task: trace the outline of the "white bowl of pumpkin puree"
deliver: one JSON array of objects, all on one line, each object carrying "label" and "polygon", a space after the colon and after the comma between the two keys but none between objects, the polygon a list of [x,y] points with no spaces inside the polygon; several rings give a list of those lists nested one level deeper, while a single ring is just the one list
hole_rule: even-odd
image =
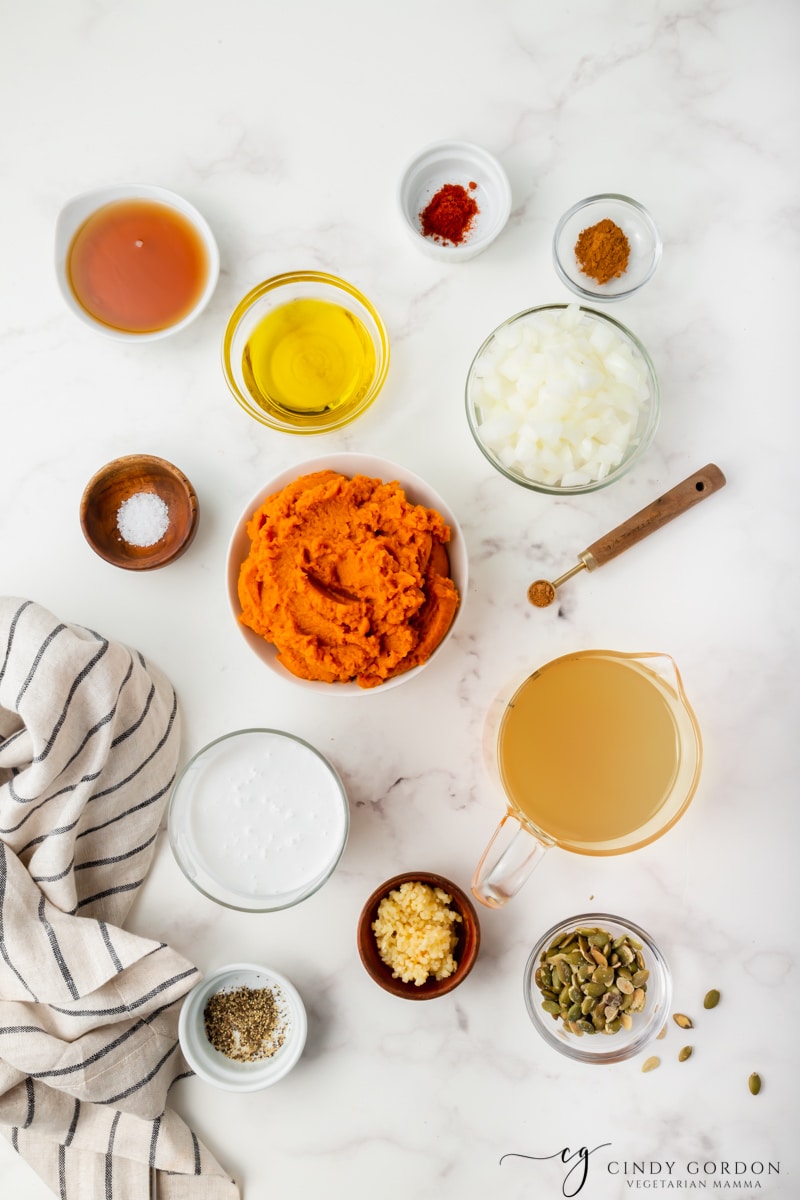
[{"label": "white bowl of pumpkin puree", "polygon": [[464,539],[458,521],[443,499],[424,480],[395,463],[363,454],[341,453],[320,457],[291,468],[272,479],[247,504],[230,540],[227,567],[228,596],[233,614],[246,644],[272,671],[309,689],[359,694],[390,688],[415,677],[440,651],[456,625],[467,591],[468,565]]}]

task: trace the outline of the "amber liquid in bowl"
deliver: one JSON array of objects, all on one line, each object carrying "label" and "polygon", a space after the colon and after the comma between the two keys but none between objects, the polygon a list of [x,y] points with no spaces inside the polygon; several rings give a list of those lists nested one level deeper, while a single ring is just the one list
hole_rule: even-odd
[{"label": "amber liquid in bowl", "polygon": [[79,304],[97,321],[111,328],[128,333],[150,333],[169,328],[184,319],[201,299],[208,278],[209,262],[204,242],[192,223],[185,215],[167,205],[146,199],[130,199],[108,203],[92,213],[75,234],[67,257],[67,274],[71,288]]},{"label": "amber liquid in bowl", "polygon": [[669,699],[646,670],[629,661],[579,654],[555,660],[528,678],[514,694],[500,724],[497,747],[499,772],[508,797],[535,828],[563,847],[587,853],[626,849],[659,813],[673,794],[681,759],[680,735]]}]

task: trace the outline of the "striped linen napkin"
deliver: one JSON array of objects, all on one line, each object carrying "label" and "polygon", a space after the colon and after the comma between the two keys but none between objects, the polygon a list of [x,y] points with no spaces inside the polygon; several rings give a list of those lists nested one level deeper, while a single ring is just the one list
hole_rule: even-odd
[{"label": "striped linen napkin", "polygon": [[175,692],[163,674],[138,653],[86,629],[57,621],[48,611],[30,601],[0,598],[0,1126],[7,1127],[12,1143],[55,1193],[66,1200],[143,1200],[154,1193],[162,1200],[235,1200],[239,1190],[183,1121],[165,1106],[171,1083],[189,1073],[176,1040],[181,1000],[200,977],[193,965],[167,946],[126,932],[121,926],[150,865],[179,754],[179,720]]}]

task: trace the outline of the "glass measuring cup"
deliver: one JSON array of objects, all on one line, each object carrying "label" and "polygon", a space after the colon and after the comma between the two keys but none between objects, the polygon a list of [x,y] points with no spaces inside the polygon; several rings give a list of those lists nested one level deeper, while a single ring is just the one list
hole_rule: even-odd
[{"label": "glass measuring cup", "polygon": [[652,842],[673,825],[689,805],[698,784],[702,755],[700,732],[673,659],[665,654],[587,650],[564,656],[542,666],[516,688],[497,697],[487,716],[483,746],[490,772],[503,789],[508,808],[476,868],[471,890],[479,901],[490,908],[501,908],[521,887],[548,848],[555,846],[577,853],[598,856],[626,853]]}]

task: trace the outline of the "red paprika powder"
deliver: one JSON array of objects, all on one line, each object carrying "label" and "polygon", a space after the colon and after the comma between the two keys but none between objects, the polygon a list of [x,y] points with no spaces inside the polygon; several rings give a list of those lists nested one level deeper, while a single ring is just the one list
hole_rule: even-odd
[{"label": "red paprika powder", "polygon": [[[457,184],[445,184],[435,194],[419,215],[423,235],[441,242],[449,242],[457,245],[463,243],[470,232],[475,217],[480,211],[474,198],[466,188]],[[478,185],[470,183],[470,190]]]}]

